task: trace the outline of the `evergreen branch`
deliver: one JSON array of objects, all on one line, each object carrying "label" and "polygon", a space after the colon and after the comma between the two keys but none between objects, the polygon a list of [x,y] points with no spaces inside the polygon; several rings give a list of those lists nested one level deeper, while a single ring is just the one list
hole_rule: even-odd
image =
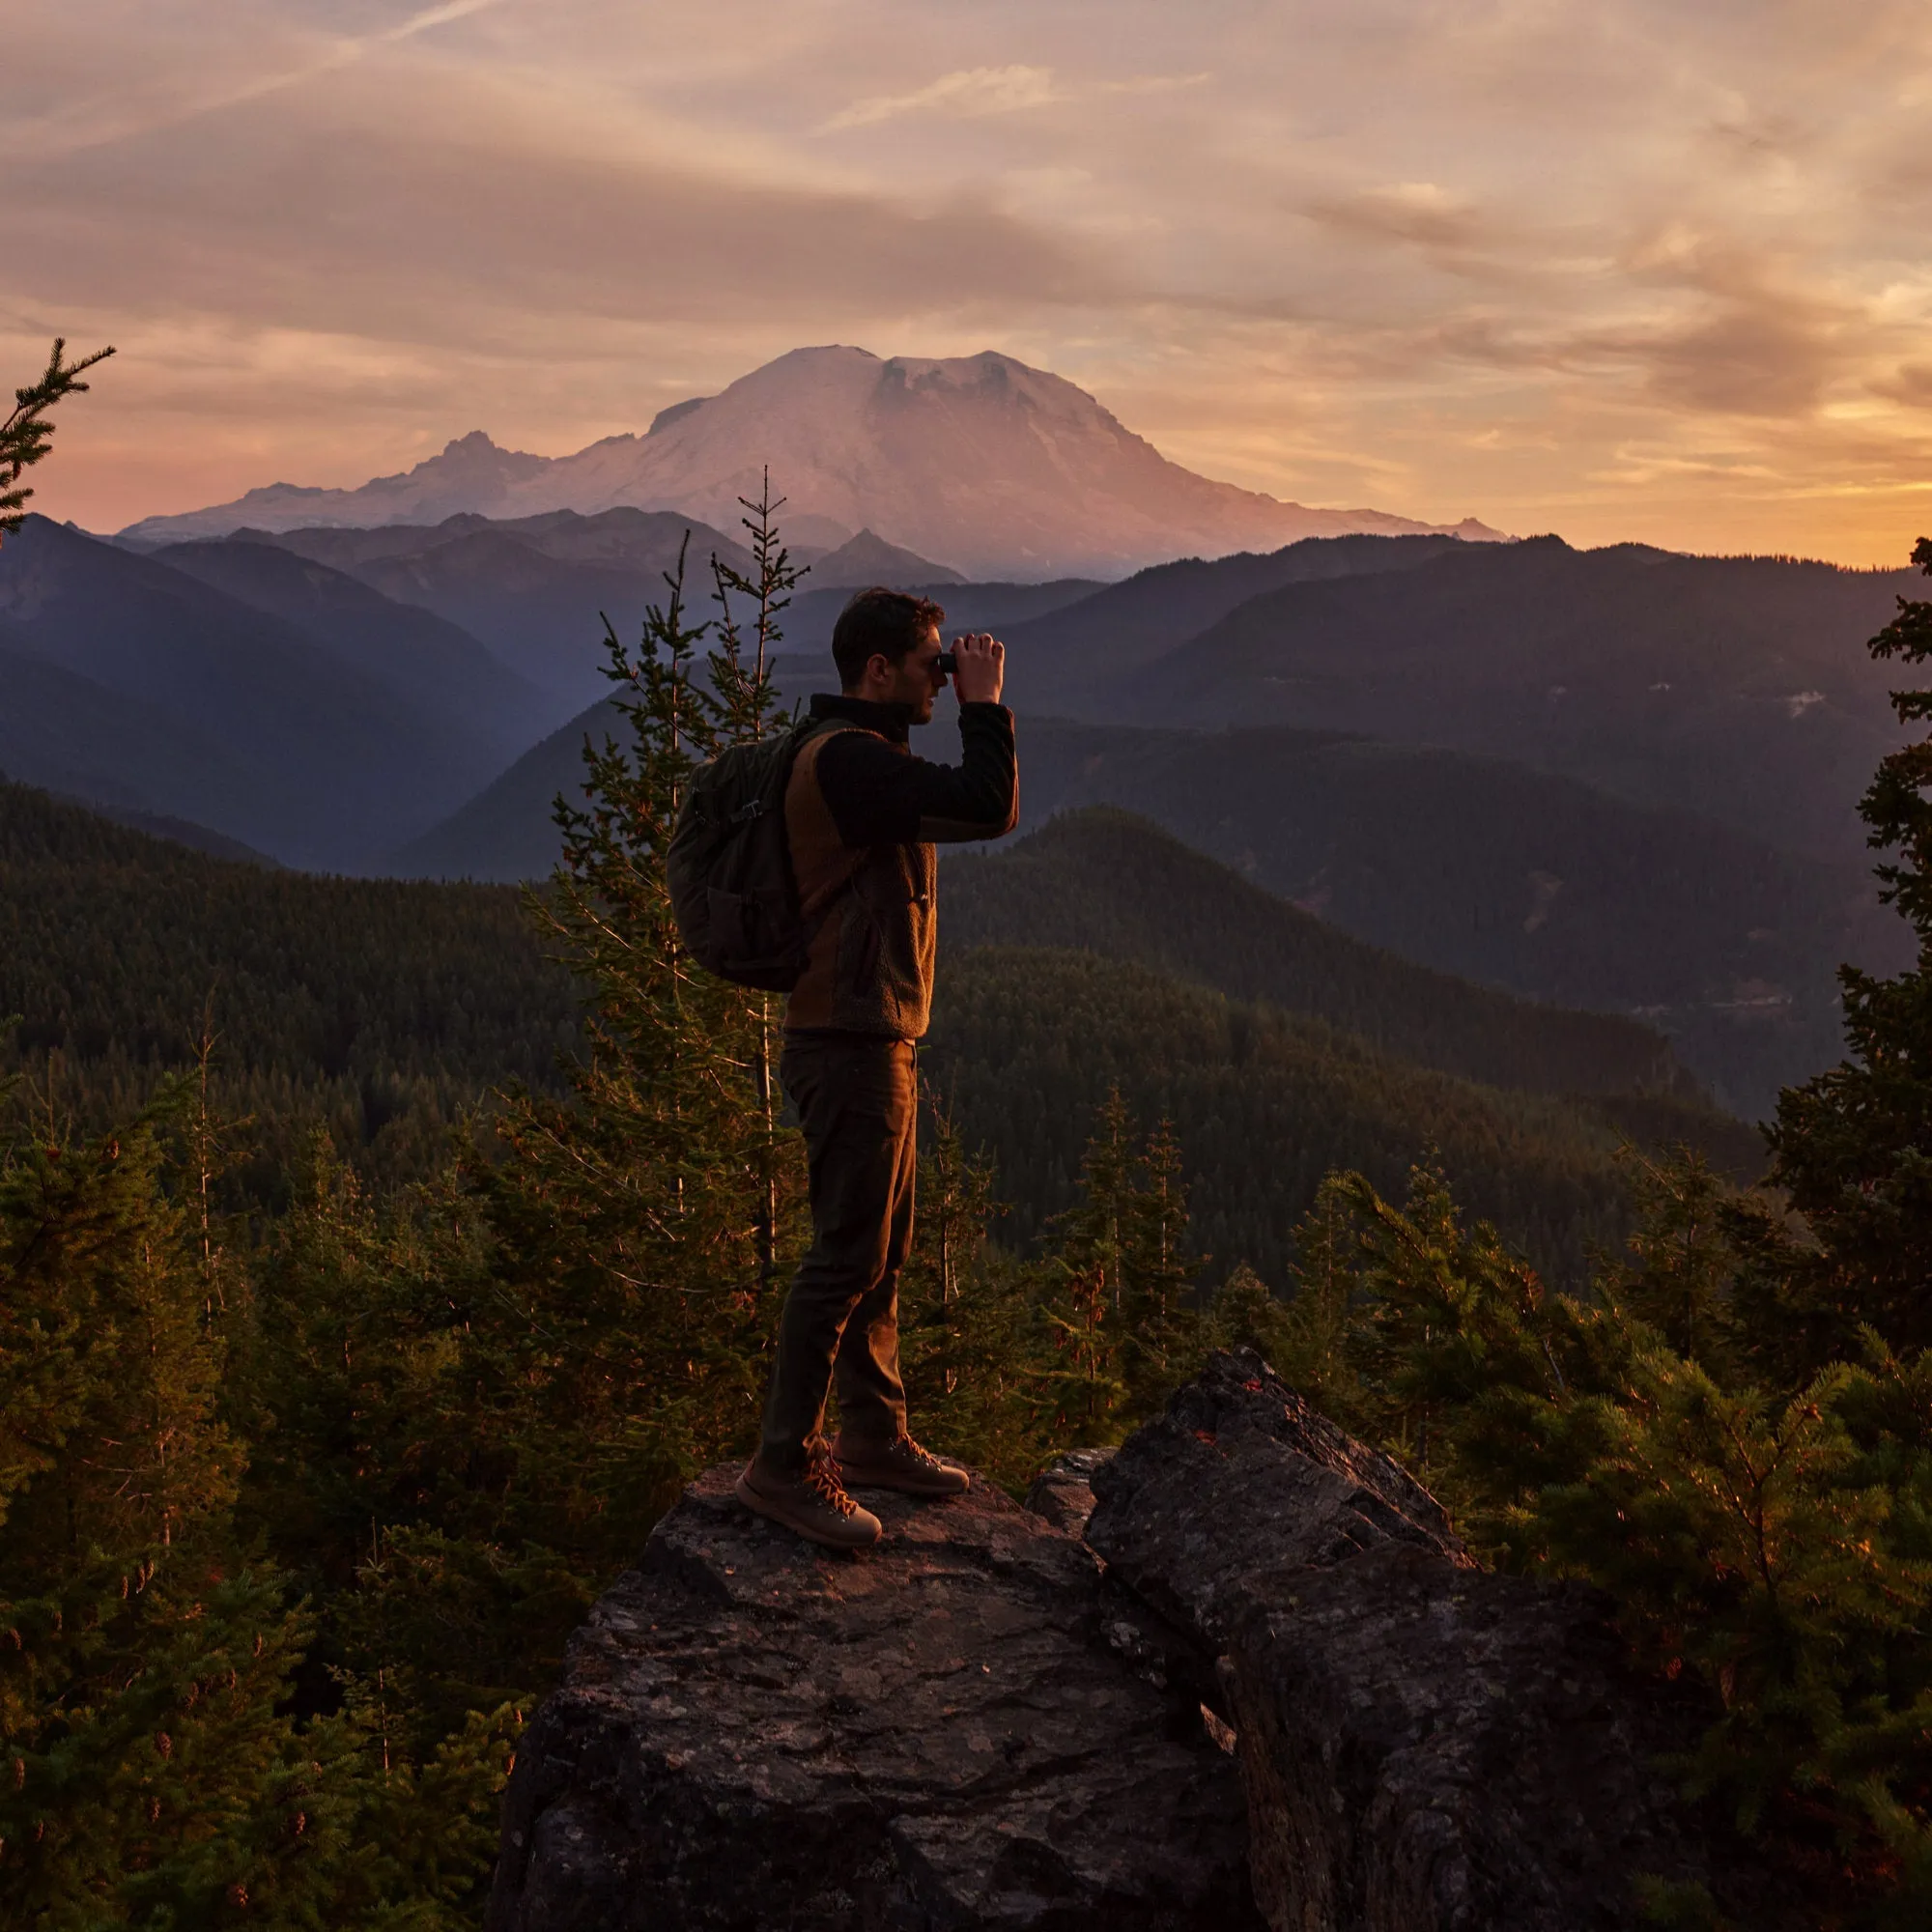
[{"label": "evergreen branch", "polygon": [[26,517],[25,506],[35,491],[19,482],[26,470],[49,454],[54,427],[48,412],[69,395],[88,392],[90,385],[79,379],[83,373],[116,353],[111,345],[71,363],[65,360],[65,338],[55,338],[45,371],[37,383],[15,390],[14,408],[0,424],[0,540],[21,528]]}]

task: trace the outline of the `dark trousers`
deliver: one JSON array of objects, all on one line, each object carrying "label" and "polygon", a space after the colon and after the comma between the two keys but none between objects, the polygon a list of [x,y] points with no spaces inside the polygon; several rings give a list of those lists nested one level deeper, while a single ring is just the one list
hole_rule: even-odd
[{"label": "dark trousers", "polygon": [[899,1371],[896,1288],[912,1235],[917,1156],[916,1050],[911,1042],[851,1034],[788,1036],[780,1067],[783,1086],[800,1118],[808,1152],[810,1205],[816,1237],[791,1284],[782,1315],[775,1366],[764,1414],[759,1460],[775,1471],[797,1471],[822,1435],[828,1395],[836,1380],[843,1431],[858,1438],[891,1440],[905,1427],[905,1398]]}]

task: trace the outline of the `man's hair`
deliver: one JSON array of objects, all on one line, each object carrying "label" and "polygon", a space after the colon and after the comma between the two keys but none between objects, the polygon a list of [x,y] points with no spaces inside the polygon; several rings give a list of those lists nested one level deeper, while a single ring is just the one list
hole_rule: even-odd
[{"label": "man's hair", "polygon": [[841,611],[833,632],[833,653],[843,690],[850,692],[861,682],[870,657],[881,654],[895,667],[919,646],[926,634],[944,623],[945,609],[931,600],[879,585],[856,592]]}]

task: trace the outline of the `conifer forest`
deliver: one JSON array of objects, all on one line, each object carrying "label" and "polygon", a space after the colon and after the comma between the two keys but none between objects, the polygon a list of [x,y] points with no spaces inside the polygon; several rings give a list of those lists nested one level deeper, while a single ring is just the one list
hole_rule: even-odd
[{"label": "conifer forest", "polygon": [[[556,868],[531,890],[318,877],[188,849],[21,784],[0,788],[0,1012],[10,1015],[0,1201],[0,1923],[55,1928],[473,1927],[493,1866],[498,1798],[526,1716],[557,1675],[565,1640],[695,1472],[750,1451],[785,1281],[807,1238],[802,1150],[775,1080],[781,1003],[706,978],[683,957],[664,877],[672,815],[698,762],[785,723],[773,672],[796,570],[766,500],[746,508],[747,566],[681,560],[638,636],[605,639],[618,725],[556,806]],[[1674,1776],[1842,1901],[1842,1928],[1909,1928],[1932,1918],[1932,747],[1913,737],[1879,765],[1862,804],[1883,894],[1918,935],[1918,965],[1891,979],[1845,970],[1843,1062],[1784,1094],[1762,1143],[1671,1073],[1619,1096],[1608,1069],[1662,1051],[1631,1022],[1542,1019],[1533,1035],[1459,982],[1405,993],[1379,1040],[1350,1017],[1369,968],[1339,969],[1297,1008],[1268,974],[1275,952],[1102,944],[1064,881],[990,911],[994,860],[958,861],[962,940],[945,952],[926,1088],[916,1250],[902,1284],[905,1369],[921,1437],[1018,1493],[1055,1452],[1121,1440],[1218,1346],[1252,1345],[1330,1417],[1404,1461],[1490,1565],[1599,1584],[1645,1664],[1708,1683],[1721,1715]],[[1910,602],[1871,647],[1906,679],[1932,658],[1932,603]],[[1695,1896],[1657,1896],[1654,1923],[1714,1924]],[[1896,695],[1907,735],[1932,718],[1932,692]]]}]

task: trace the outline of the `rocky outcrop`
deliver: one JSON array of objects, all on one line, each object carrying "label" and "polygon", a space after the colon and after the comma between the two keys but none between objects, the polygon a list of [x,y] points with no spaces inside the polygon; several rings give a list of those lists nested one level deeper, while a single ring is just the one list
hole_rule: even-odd
[{"label": "rocky outcrop", "polygon": [[896,1497],[867,1496],[887,1524],[884,1544],[857,1557],[829,1554],[747,1515],[730,1497],[731,1470],[716,1470],[693,1487],[652,1534],[639,1570],[615,1584],[572,1644],[564,1686],[542,1705],[522,1744],[506,1799],[502,1849],[488,1922],[494,1932],[945,1932],[973,1926],[1025,1932],[1260,1932],[1249,1898],[1242,1794],[1224,1732],[1163,1672],[1146,1611],[1110,1603],[1095,1559],[1082,1543],[982,1485],[958,1501],[916,1507]]},{"label": "rocky outcrop", "polygon": [[1313,1411],[1250,1352],[1221,1355],[1119,1452],[1076,1451],[1043,1471],[1024,1511],[984,1486],[950,1504],[867,1495],[887,1525],[876,1551],[836,1557],[745,1515],[721,1469],[689,1490],[573,1644],[565,1680],[526,1732],[507,1795],[491,1932],[1605,1932],[1641,1923],[1643,1886],[1705,1890],[1729,1922],[1766,1932],[1808,1922],[1721,1821],[1683,1803],[1666,1769],[1714,1716],[1695,1690],[1635,1673],[1599,1593],[1486,1572],[1472,1562],[1435,1500],[1400,1468]]},{"label": "rocky outcrop", "polygon": [[1586,1588],[1489,1574],[1472,1566],[1434,1499],[1392,1463],[1319,1417],[1251,1352],[1223,1355],[1092,1478],[1097,1499],[1086,1534],[1111,1569],[1217,1657],[1247,1796],[1257,1901],[1275,1932],[1605,1932],[1638,1922],[1641,1885],[1704,1886],[1736,1922],[1763,1928],[1788,1922],[1752,1852],[1680,1800],[1661,1761],[1689,1747],[1714,1714],[1689,1687],[1644,1678],[1630,1668],[1605,1598]]}]

